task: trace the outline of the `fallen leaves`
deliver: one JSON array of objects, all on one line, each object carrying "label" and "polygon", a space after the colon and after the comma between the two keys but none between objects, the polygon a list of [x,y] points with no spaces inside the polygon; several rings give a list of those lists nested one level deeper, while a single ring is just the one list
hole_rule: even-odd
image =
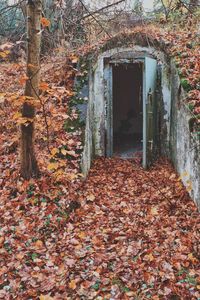
[{"label": "fallen leaves", "polygon": [[94,194],[91,194],[87,195],[87,201],[89,201],[93,202],[95,199],[96,198]]},{"label": "fallen leaves", "polygon": [[59,153],[59,149],[57,148],[53,148],[51,151],[52,156],[54,156]]},{"label": "fallen leaves", "polygon": [[150,214],[154,216],[159,214],[158,209],[157,207],[152,207],[150,210]]},{"label": "fallen leaves", "polygon": [[[43,175],[38,180],[24,181],[19,177],[18,145],[16,135],[16,125],[11,116],[15,115],[16,120],[22,116],[17,112],[17,101],[24,101],[18,81],[24,70],[18,65],[2,67],[9,81],[9,92],[0,94],[0,103],[5,110],[5,115],[1,120],[1,136],[2,146],[0,192],[0,215],[1,219],[0,236],[0,254],[3,258],[0,262],[0,298],[5,299],[12,297],[46,300],[57,299],[157,299],[198,299],[200,295],[199,248],[199,230],[200,218],[198,212],[171,166],[166,162],[159,162],[151,170],[145,171],[135,162],[117,159],[97,159],[94,163],[87,180],[80,180],[79,167],[81,147],[81,134],[75,131],[71,134],[63,129],[63,123],[72,121],[77,118],[77,112],[67,112],[69,97],[72,93],[74,70],[68,66],[67,72],[63,72],[63,80],[67,79],[67,89],[60,85],[62,68],[57,64],[48,63],[45,67],[44,81],[41,85],[42,101],[46,106],[51,139],[50,154],[47,150],[47,139],[40,106],[37,112],[36,136],[37,142],[36,150]],[[78,57],[74,56],[71,63],[76,63]],[[5,89],[5,82],[2,77],[2,90]],[[150,184],[148,177],[153,181],[155,185]],[[188,174],[181,174],[188,179]],[[3,151],[9,147],[10,151]],[[16,98],[16,89],[19,93]]]},{"label": "fallen leaves", "polygon": [[[24,74],[25,66],[22,64],[5,64],[1,66],[1,89],[7,91],[0,94],[0,104],[3,110],[2,127],[8,129],[10,133],[9,139],[13,141],[16,136],[16,132],[21,125],[26,126],[35,120],[35,130],[36,142],[38,149],[38,154],[40,168],[52,174],[57,182],[67,182],[66,184],[79,178],[80,160],[82,149],[82,143],[81,141],[82,131],[74,127],[70,133],[65,125],[65,120],[70,120],[71,123],[79,117],[74,107],[70,114],[70,118],[68,112],[70,99],[69,92],[73,90],[73,79],[76,71],[69,60],[69,65],[63,67],[63,59],[57,57],[55,65],[49,59],[42,67],[43,73],[42,77],[43,81],[40,84],[40,100],[23,96],[23,86],[28,77]],[[22,117],[21,108],[25,102],[34,107],[36,111],[36,115],[35,119],[26,118]],[[7,134],[3,129],[2,139],[3,137],[2,149],[0,146],[0,153],[6,154],[5,149],[5,145],[8,138]],[[18,150],[18,142],[14,144],[13,151],[13,158]],[[63,76],[66,86],[60,85]],[[50,144],[50,153],[47,151]],[[9,172],[6,169],[5,174]],[[19,162],[14,159],[16,163]]]},{"label": "fallen leaves", "polygon": [[19,78],[19,83],[20,85],[24,85],[25,84],[28,79],[29,81],[29,77],[25,75],[23,75],[23,76]]},{"label": "fallen leaves", "polygon": [[43,249],[44,247],[44,245],[42,241],[41,240],[37,240],[35,243],[36,250],[37,249]]},{"label": "fallen leaves", "polygon": [[49,163],[47,167],[48,170],[50,171],[57,170],[59,168],[59,164],[56,162],[52,162],[54,163]]},{"label": "fallen leaves", "polygon": [[154,260],[154,257],[152,253],[148,254],[146,254],[143,259],[143,260],[151,262]]},{"label": "fallen leaves", "polygon": [[49,84],[46,82],[41,82],[39,86],[39,88],[43,91],[47,91],[48,87],[49,89]]}]

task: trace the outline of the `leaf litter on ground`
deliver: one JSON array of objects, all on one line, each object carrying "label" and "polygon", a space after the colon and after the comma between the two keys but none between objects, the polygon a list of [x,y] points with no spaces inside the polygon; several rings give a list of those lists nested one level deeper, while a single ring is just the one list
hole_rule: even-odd
[{"label": "leaf litter on ground", "polygon": [[[0,202],[0,299],[155,299],[200,299],[200,243],[200,217],[198,211],[169,162],[163,160],[159,161],[147,172],[135,161],[116,158],[108,159],[95,159],[87,180],[83,181],[79,175],[79,169],[81,142],[81,132],[78,130],[72,133],[66,132],[62,125],[69,116],[68,106],[69,100],[68,94],[73,84],[74,69],[70,66],[63,67],[63,59],[53,58],[44,65],[44,83],[42,87],[42,96],[48,116],[50,137],[50,153],[47,147],[46,130],[41,108],[38,108],[36,116],[36,151],[42,173],[41,178],[23,182],[19,175],[19,133],[18,126],[12,116],[17,113],[19,106],[15,99],[24,93],[17,79],[24,73],[24,66],[4,64],[1,69],[1,84],[2,100],[0,104],[2,109],[1,114],[2,118],[0,134],[1,143],[0,148],[1,155]],[[72,112],[76,119],[76,111]]]}]

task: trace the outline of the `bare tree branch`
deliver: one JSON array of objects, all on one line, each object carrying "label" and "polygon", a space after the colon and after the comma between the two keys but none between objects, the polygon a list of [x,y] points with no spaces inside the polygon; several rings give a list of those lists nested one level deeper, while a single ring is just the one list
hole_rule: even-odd
[{"label": "bare tree branch", "polygon": [[93,15],[94,14],[90,12],[86,6],[82,1],[83,0],[79,0],[79,1],[87,12],[88,12],[88,16],[91,16],[103,30],[111,39],[112,37],[109,32],[105,29],[99,21],[99,20],[94,17]]},{"label": "bare tree branch", "polygon": [[22,0],[17,3],[12,5],[8,5],[4,7],[0,10],[0,14],[4,13],[4,11],[6,11],[7,9],[7,11],[17,7],[23,3],[25,3],[26,0]]},{"label": "bare tree branch", "polygon": [[121,0],[115,3],[110,4],[97,10],[93,12],[89,12],[91,13],[85,16],[84,15],[82,19],[84,19],[90,16],[91,16],[92,13],[93,15],[96,14],[100,13],[100,12],[104,11],[104,10],[117,5],[123,2],[125,2],[125,0]]}]

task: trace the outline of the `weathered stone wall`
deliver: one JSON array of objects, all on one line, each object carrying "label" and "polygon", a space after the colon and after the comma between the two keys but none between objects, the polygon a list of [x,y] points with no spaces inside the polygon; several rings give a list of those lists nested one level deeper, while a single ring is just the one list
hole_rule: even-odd
[{"label": "weathered stone wall", "polygon": [[192,116],[190,111],[186,104],[184,104],[184,100],[186,99],[186,95],[182,88],[180,84],[180,80],[176,69],[172,60],[171,67],[171,88],[172,95],[171,118],[170,143],[170,156],[172,160],[175,167],[192,198],[200,209],[200,143],[197,139],[197,137],[190,132],[189,121]]},{"label": "weathered stone wall", "polygon": [[162,61],[161,84],[162,97],[161,106],[161,153],[171,159],[182,181],[192,198],[200,209],[200,143],[196,136],[190,132],[189,121],[191,119],[192,115],[185,101],[186,97],[186,94],[181,86],[179,76],[173,60],[169,60],[164,55]]},{"label": "weathered stone wall", "polygon": [[81,166],[83,175],[86,176],[88,173],[91,166],[91,164],[94,152],[93,149],[93,137],[92,139],[93,133],[93,103],[94,101],[92,92],[93,90],[93,86],[94,82],[93,81],[92,70],[90,70],[89,79],[89,94],[87,107],[87,111],[85,123],[85,129],[84,142],[84,146],[82,155]]},{"label": "weathered stone wall", "polygon": [[160,83],[160,104],[159,102],[160,110],[160,142],[161,154],[165,156],[170,157],[170,137],[171,115],[171,105],[172,101],[171,88],[171,78],[170,63],[164,54],[161,54],[161,70],[160,74],[161,78]]}]

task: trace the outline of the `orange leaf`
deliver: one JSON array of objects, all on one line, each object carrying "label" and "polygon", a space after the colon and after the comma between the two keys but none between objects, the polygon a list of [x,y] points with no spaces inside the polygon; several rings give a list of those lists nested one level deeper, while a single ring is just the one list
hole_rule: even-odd
[{"label": "orange leaf", "polygon": [[59,154],[59,149],[57,148],[53,148],[51,151],[52,156],[55,156],[58,152]]},{"label": "orange leaf", "polygon": [[50,21],[47,19],[43,17],[41,19],[41,23],[43,27],[48,27],[50,25]]},{"label": "orange leaf", "polygon": [[0,246],[2,246],[4,242],[4,237],[0,237]]},{"label": "orange leaf", "polygon": [[38,66],[32,64],[28,64],[28,67],[33,68],[38,68]]},{"label": "orange leaf", "polygon": [[23,76],[19,79],[19,81],[20,85],[24,85],[24,83],[30,78],[25,75]]},{"label": "orange leaf", "polygon": [[92,201],[92,203],[95,199],[96,198],[95,195],[91,194],[87,196],[87,200],[90,201]]},{"label": "orange leaf", "polygon": [[69,288],[74,289],[72,290],[76,289],[76,281],[75,280],[71,280],[69,283]]},{"label": "orange leaf", "polygon": [[46,295],[40,295],[39,298],[41,300],[52,300],[56,298],[51,297],[50,294]]},{"label": "orange leaf", "polygon": [[134,297],[134,299],[136,295],[137,297],[136,292],[130,291],[128,292],[126,292],[126,296],[130,297]]},{"label": "orange leaf", "polygon": [[2,58],[6,58],[10,52],[11,51],[7,50],[5,51],[0,51],[0,57]]},{"label": "orange leaf", "polygon": [[77,63],[78,61],[78,57],[77,56],[73,56],[72,59],[72,63]]},{"label": "orange leaf", "polygon": [[152,207],[150,211],[150,214],[153,215],[158,215],[158,208],[156,207]]},{"label": "orange leaf", "polygon": [[151,263],[154,259],[154,255],[153,257],[152,253],[145,255],[144,258],[145,261],[150,261]]},{"label": "orange leaf", "polygon": [[86,237],[85,231],[84,233],[83,231],[79,233],[78,236],[80,239],[85,239]]},{"label": "orange leaf", "polygon": [[20,253],[16,254],[16,256],[17,260],[21,260],[20,261],[24,258],[24,254],[23,253]]},{"label": "orange leaf", "polygon": [[42,91],[46,91],[49,87],[48,83],[44,82],[41,82],[40,84],[40,88]]},{"label": "orange leaf", "polygon": [[72,180],[76,179],[77,177],[77,175],[72,173],[66,173],[65,175],[67,179],[71,181]]},{"label": "orange leaf", "polygon": [[193,263],[197,262],[197,259],[192,255],[194,254],[190,253],[188,254],[188,258],[191,262],[192,260],[192,264]]},{"label": "orange leaf", "polygon": [[66,155],[68,151],[64,149],[62,149],[61,152],[63,155]]},{"label": "orange leaf", "polygon": [[36,248],[39,249],[43,248],[44,246],[43,242],[41,240],[37,240],[35,243]]},{"label": "orange leaf", "polygon": [[72,151],[66,151],[66,154],[71,155],[69,156],[77,157],[77,153],[76,155],[75,151],[71,150]]},{"label": "orange leaf", "polygon": [[49,171],[56,170],[57,170],[59,166],[58,163],[54,162],[55,163],[50,163],[47,167],[47,168]]},{"label": "orange leaf", "polygon": [[22,114],[20,112],[16,112],[13,116],[14,121],[15,120],[18,119],[22,117]]}]

